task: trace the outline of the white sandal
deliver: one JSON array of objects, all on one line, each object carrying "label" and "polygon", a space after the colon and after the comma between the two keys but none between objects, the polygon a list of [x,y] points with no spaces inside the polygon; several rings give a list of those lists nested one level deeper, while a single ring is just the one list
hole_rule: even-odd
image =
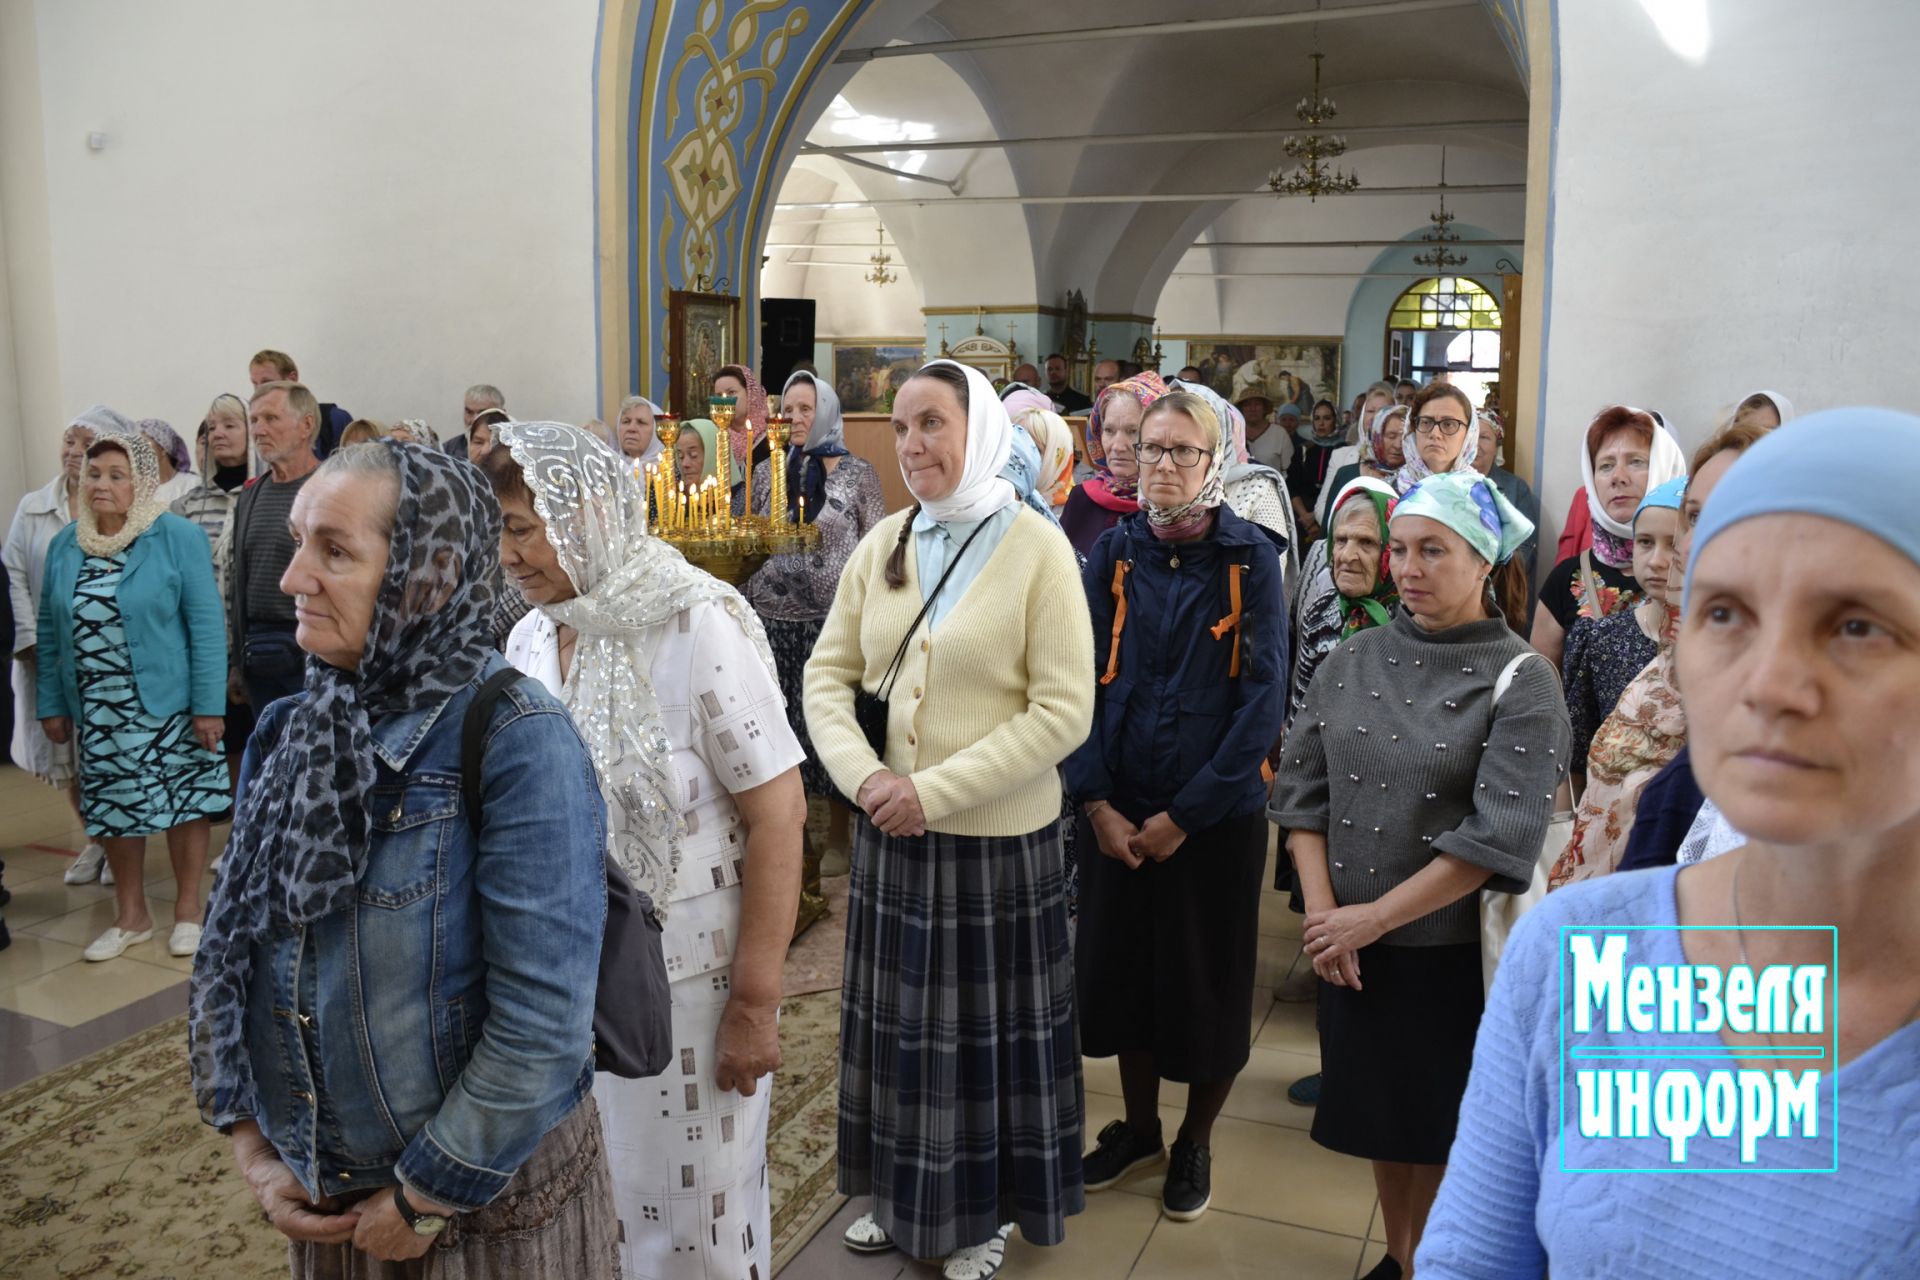
[{"label": "white sandal", "polygon": [[872,1213],[862,1215],[851,1224],[843,1235],[843,1242],[849,1250],[860,1253],[880,1253],[895,1248],[893,1241],[877,1224]]},{"label": "white sandal", "polygon": [[1010,1223],[1001,1226],[995,1236],[985,1244],[962,1248],[949,1255],[943,1266],[943,1280],[991,1280],[1004,1266],[1006,1244],[1014,1225]]}]

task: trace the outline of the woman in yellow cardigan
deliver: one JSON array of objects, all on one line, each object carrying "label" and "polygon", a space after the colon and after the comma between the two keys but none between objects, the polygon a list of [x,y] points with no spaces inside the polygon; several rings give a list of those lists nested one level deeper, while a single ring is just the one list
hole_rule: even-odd
[{"label": "woman in yellow cardigan", "polygon": [[842,1012],[838,1177],[843,1194],[872,1196],[873,1208],[847,1231],[849,1248],[943,1259],[948,1280],[986,1280],[999,1269],[1013,1224],[1035,1245],[1060,1243],[1066,1217],[1082,1210],[1083,1097],[1064,897],[1058,765],[1089,733],[1093,700],[1091,626],[1073,551],[1059,528],[1020,503],[1004,478],[1014,428],[988,382],[977,371],[944,359],[921,368],[896,394],[893,418],[897,459],[916,505],[878,524],[852,553],[805,675],[805,710],[815,747],[838,788],[860,807],[853,857]]}]

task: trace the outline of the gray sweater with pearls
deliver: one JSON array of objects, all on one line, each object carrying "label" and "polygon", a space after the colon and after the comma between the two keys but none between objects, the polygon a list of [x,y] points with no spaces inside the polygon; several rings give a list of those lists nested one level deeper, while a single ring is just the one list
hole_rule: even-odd
[{"label": "gray sweater with pearls", "polygon": [[[1427,633],[1403,610],[1391,622],[1342,641],[1321,663],[1286,742],[1268,816],[1283,828],[1326,833],[1332,890],[1341,906],[1377,900],[1445,853],[1493,872],[1485,890],[1512,893],[1526,889],[1552,814],[1554,790],[1567,771],[1570,722],[1555,671],[1544,658],[1524,660],[1495,708],[1492,689],[1504,667],[1530,647],[1497,618]],[[1383,935],[1386,945],[1429,946],[1478,941],[1480,893],[1474,893]]]}]

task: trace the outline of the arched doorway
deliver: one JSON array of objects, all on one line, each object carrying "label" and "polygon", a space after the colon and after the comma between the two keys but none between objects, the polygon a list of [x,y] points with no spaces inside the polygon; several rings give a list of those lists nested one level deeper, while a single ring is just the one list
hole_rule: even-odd
[{"label": "arched doorway", "polygon": [[1489,389],[1498,386],[1500,375],[1500,341],[1503,319],[1498,299],[1484,286],[1466,276],[1439,276],[1418,281],[1402,293],[1388,313],[1385,375],[1395,378],[1410,377],[1423,383],[1444,372],[1450,382],[1465,389],[1477,406],[1486,404]]}]

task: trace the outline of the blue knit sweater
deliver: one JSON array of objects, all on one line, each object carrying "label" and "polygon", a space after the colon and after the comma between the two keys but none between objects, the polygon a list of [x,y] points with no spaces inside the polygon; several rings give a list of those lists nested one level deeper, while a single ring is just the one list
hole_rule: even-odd
[{"label": "blue knit sweater", "polygon": [[[1518,925],[1504,954],[1478,1036],[1472,1072],[1447,1173],[1417,1254],[1415,1273],[1423,1280],[1463,1277],[1662,1277],[1920,1277],[1920,1023],[1910,1024],[1844,1065],[1838,1074],[1838,1171],[1833,1173],[1565,1172],[1561,1170],[1647,1162],[1648,1145],[1580,1137],[1577,1125],[1567,1125],[1563,1160],[1555,1095],[1560,1086],[1559,939],[1561,925],[1676,924],[1675,868],[1613,875],[1552,894]],[[1628,963],[1683,964],[1677,933],[1661,930],[1639,935]],[[1826,1164],[1834,1154],[1830,1090],[1822,1089],[1822,1138],[1807,1145]],[[1696,1153],[1722,1168],[1739,1159],[1729,1143],[1700,1134]],[[1667,1143],[1653,1138],[1655,1161]]]}]

